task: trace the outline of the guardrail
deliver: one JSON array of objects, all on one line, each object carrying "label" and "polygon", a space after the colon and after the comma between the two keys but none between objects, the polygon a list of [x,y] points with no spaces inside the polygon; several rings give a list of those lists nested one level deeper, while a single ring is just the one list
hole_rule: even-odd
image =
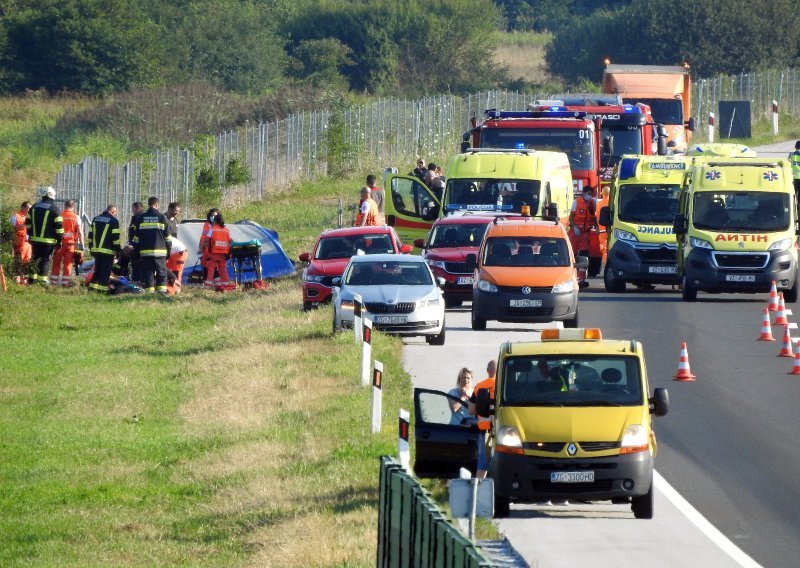
[{"label": "guardrail", "polygon": [[443,515],[426,490],[391,457],[381,456],[380,461],[377,567],[448,568],[480,568],[493,566],[476,545],[460,533]]}]

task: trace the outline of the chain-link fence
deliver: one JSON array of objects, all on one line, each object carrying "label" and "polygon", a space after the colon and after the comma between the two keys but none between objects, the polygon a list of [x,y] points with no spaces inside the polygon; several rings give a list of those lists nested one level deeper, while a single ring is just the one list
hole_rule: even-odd
[{"label": "chain-link fence", "polygon": [[[156,194],[164,202],[181,201],[187,213],[200,213],[192,209],[192,198],[198,187],[198,180],[205,172],[224,203],[258,199],[301,179],[315,179],[335,171],[349,171],[388,166],[410,169],[417,156],[449,156],[456,152],[472,117],[480,117],[485,109],[523,110],[531,102],[548,96],[504,91],[488,91],[461,98],[448,95],[428,97],[415,101],[384,99],[337,113],[325,110],[300,113],[274,123],[246,124],[240,128],[209,137],[189,148],[166,149],[118,165],[96,156],[88,156],[79,163],[65,166],[56,176],[53,185],[60,190],[59,197],[70,197],[80,203],[81,215],[91,218],[113,202],[125,213],[132,203]],[[773,99],[779,101],[781,112],[800,117],[800,85],[796,68],[699,80],[693,84],[693,114],[699,124],[703,124],[709,112],[717,112],[719,100],[751,100],[755,120],[770,114]],[[244,178],[229,175],[235,165],[246,170]]]}]

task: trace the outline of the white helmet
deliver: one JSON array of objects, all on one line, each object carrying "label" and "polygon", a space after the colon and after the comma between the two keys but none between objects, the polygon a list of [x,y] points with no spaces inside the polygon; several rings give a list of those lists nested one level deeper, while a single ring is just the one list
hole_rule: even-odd
[{"label": "white helmet", "polygon": [[51,199],[55,199],[56,195],[56,191],[52,186],[48,186],[46,189],[46,193],[47,197]]},{"label": "white helmet", "polygon": [[37,195],[40,197],[47,197],[53,200],[56,196],[56,192],[54,188],[50,186],[41,186],[38,188]]}]

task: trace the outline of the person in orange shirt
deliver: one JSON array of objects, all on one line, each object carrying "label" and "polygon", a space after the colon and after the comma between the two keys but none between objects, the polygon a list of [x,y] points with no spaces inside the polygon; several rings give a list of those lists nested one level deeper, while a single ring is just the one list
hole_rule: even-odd
[{"label": "person in orange shirt", "polygon": [[74,211],[75,204],[73,200],[67,200],[62,215],[62,226],[64,231],[61,245],[54,253],[50,277],[50,285],[67,287],[73,284],[71,277],[76,246],[83,247],[82,224],[80,219]]},{"label": "person in orange shirt", "polygon": [[371,191],[367,186],[361,188],[361,199],[360,214],[361,222],[356,224],[359,226],[375,226],[382,225],[382,216],[379,211],[377,204],[372,197]]},{"label": "person in orange shirt", "polygon": [[204,277],[207,281],[208,270],[207,267],[208,259],[207,234],[210,230],[213,223],[213,219],[219,212],[217,208],[213,208],[208,211],[207,216],[202,228],[199,244],[199,250],[200,264],[203,270]]},{"label": "person in orange shirt", "polygon": [[491,360],[487,365],[487,378],[475,385],[469,403],[469,413],[479,418],[478,427],[483,434],[483,439],[478,442],[478,460],[476,478],[483,479],[487,476],[490,461],[488,457],[491,449],[489,443],[491,436],[492,421],[490,417],[483,417],[477,414],[476,405],[477,397],[480,390],[488,390],[490,400],[494,401],[495,397],[496,375],[497,364],[495,360]]},{"label": "person in orange shirt", "polygon": [[207,271],[205,287],[220,291],[229,289],[229,277],[226,264],[230,255],[231,243],[230,231],[225,227],[222,215],[218,212],[211,220],[210,228],[204,235],[204,240],[205,248],[208,252],[206,265]]},{"label": "person in orange shirt", "polygon": [[24,201],[21,205],[19,211],[11,215],[10,220],[14,233],[13,250],[15,269],[15,281],[19,284],[23,285],[27,283],[26,270],[32,255],[32,248],[29,241],[25,225],[25,220],[32,203],[28,201]]},{"label": "person in orange shirt", "polygon": [[188,254],[186,247],[177,237],[173,237],[171,241],[172,243],[170,251],[170,255],[166,262],[167,274],[167,290],[168,294],[172,295],[180,293],[182,286],[182,281],[185,262]]}]

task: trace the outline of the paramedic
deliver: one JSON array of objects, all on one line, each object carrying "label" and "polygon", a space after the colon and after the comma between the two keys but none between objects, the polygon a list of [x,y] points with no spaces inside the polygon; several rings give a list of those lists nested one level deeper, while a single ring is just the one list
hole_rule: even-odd
[{"label": "paramedic", "polygon": [[11,215],[10,222],[14,232],[13,252],[16,276],[16,282],[23,285],[27,283],[26,272],[27,265],[31,258],[31,244],[29,243],[25,224],[27,215],[32,203],[28,201],[24,201],[21,205],[19,211]]},{"label": "paramedic", "polygon": [[230,233],[224,222],[222,215],[218,212],[212,219],[212,224],[208,232],[202,236],[207,242],[208,257],[207,272],[205,284],[206,288],[213,288],[219,291],[227,288],[229,280],[227,269],[227,261],[230,255],[231,245],[231,238]]},{"label": "paramedic", "polygon": [[[596,204],[595,200],[592,196],[592,189],[585,185],[581,195],[573,201],[569,217],[568,234],[575,257],[582,256],[588,256],[590,247],[590,230],[599,233],[598,221],[595,214]],[[586,271],[582,269],[578,272],[579,280],[579,287],[584,288],[590,285],[586,281]]]},{"label": "paramedic", "polygon": [[62,219],[63,235],[61,246],[55,251],[50,278],[50,285],[67,287],[73,285],[71,277],[76,246],[78,245],[82,248],[83,243],[82,232],[82,224],[80,218],[75,214],[74,209],[75,204],[73,200],[66,200],[64,210],[61,214]]},{"label": "paramedic", "polygon": [[167,273],[167,292],[172,295],[179,293],[181,289],[184,267],[187,256],[187,247],[176,237],[172,238],[171,254],[166,263]]}]

